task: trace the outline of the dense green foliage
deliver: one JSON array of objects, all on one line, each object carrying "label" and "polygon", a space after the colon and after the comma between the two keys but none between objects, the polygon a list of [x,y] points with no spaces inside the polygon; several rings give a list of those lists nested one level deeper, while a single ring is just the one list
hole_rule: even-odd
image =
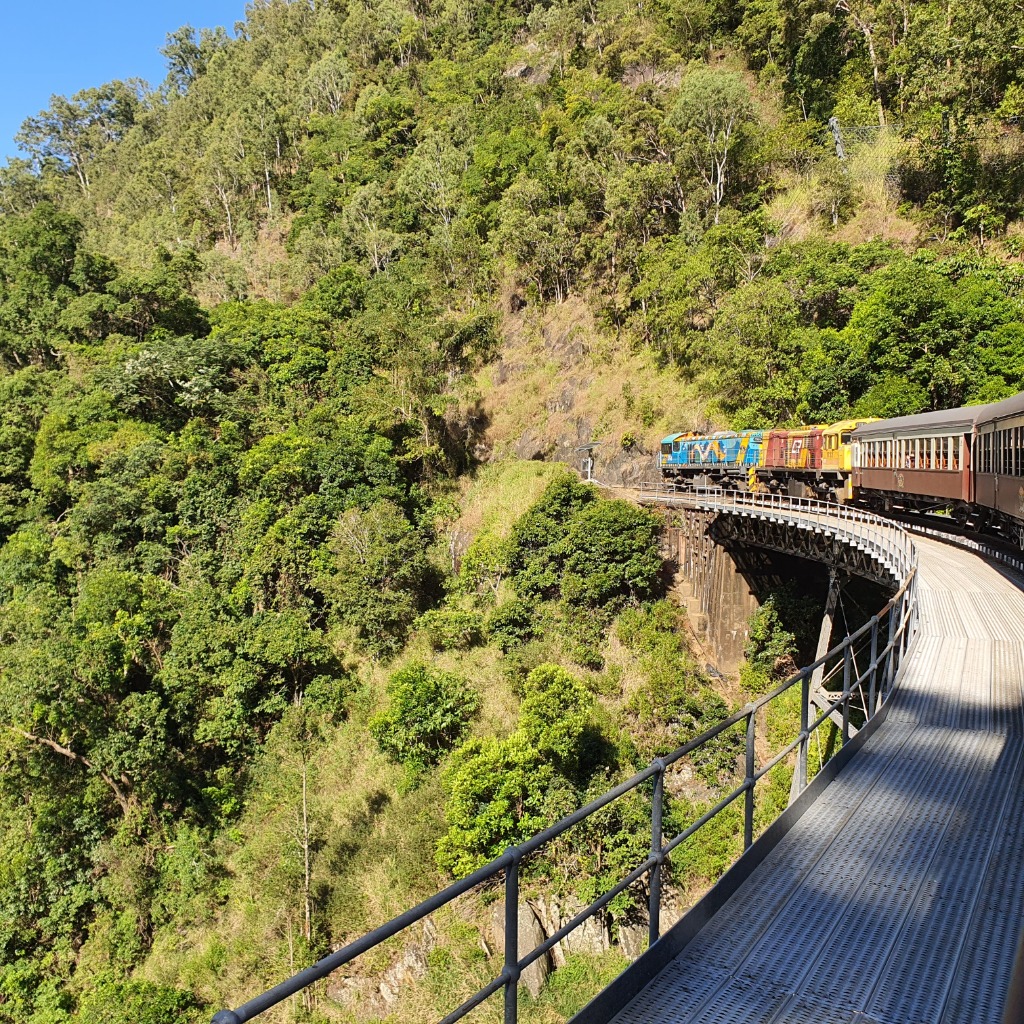
[{"label": "dense green foliage", "polygon": [[480,698],[464,681],[450,673],[432,670],[423,664],[411,664],[391,676],[387,686],[388,706],[370,720],[369,730],[384,754],[390,758],[406,765],[415,773],[436,764],[443,754],[464,737],[470,721],[479,709]]},{"label": "dense green foliage", "polygon": [[[651,757],[667,753],[728,715],[729,707],[695,663],[681,635],[680,611],[666,601],[660,601],[648,607],[628,610],[618,620],[617,633],[622,642],[636,652],[645,671],[645,682],[634,694],[626,710],[634,724],[637,745],[643,754]],[[692,755],[694,766],[709,786],[716,786],[730,775],[742,745],[742,737],[735,731],[727,732]]]},{"label": "dense green foliage", "polygon": [[[997,398],[1023,388],[1024,12],[980,3],[779,0],[506,4],[258,0],[234,32],[180,28],[166,38],[164,83],[113,82],[53,100],[19,134],[26,157],[0,168],[0,903],[0,1024],[188,1020],[279,977],[427,887],[475,866],[729,710],[687,651],[676,610],[662,600],[654,517],[563,476],[505,530],[482,529],[459,551],[456,478],[472,469],[486,428],[476,373],[498,353],[510,322],[570,299],[587,303],[609,345],[653,352],[662,368],[694,380],[702,408],[671,410],[684,427],[706,417],[740,426],[894,413]],[[641,856],[646,804],[637,796],[536,867],[537,878],[606,880]],[[694,759],[698,788],[668,812],[698,810],[734,770],[734,736]],[[792,643],[768,610],[756,624],[752,662],[767,681]],[[709,878],[733,851],[727,821],[676,869]],[[620,391],[635,420],[626,450],[658,419],[626,380]],[[838,162],[825,121],[837,116],[852,158]]]},{"label": "dense green foliage", "polygon": [[593,488],[570,479],[553,481],[537,504],[516,525],[509,539],[507,564],[515,588],[526,597],[560,597],[571,606],[604,606],[618,599],[648,597],[655,589],[661,564],[653,545],[660,525],[657,517],[624,501],[599,501]]}]

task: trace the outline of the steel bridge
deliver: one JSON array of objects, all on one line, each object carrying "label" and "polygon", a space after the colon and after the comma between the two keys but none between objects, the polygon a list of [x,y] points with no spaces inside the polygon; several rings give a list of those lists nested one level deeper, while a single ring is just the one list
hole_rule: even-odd
[{"label": "steel bridge", "polygon": [[[1013,966],[1024,915],[1024,564],[973,543],[977,553],[928,537],[912,538],[901,526],[857,510],[772,495],[642,493],[645,504],[712,512],[735,539],[800,554],[889,585],[894,596],[869,622],[788,681],[608,793],[420,905],[242,1006],[216,1014],[215,1024],[246,1022],[484,883],[503,880],[505,896],[505,964],[493,980],[444,1017],[445,1024],[464,1018],[492,995],[503,994],[505,1024],[519,1020],[518,991],[521,972],[630,885],[646,884],[650,939],[649,950],[574,1018],[574,1024],[955,1024],[996,1024],[1024,1019],[1024,1002],[1006,996],[1024,984],[1024,969]],[[519,869],[536,851],[609,803],[638,788],[651,793],[651,853],[647,860],[538,947],[524,951],[518,942]],[[673,851],[734,802],[743,808],[744,854],[702,901],[665,933],[660,929],[662,869]],[[676,836],[663,835],[664,777],[695,751],[733,728],[745,736],[745,777],[710,809]],[[800,686],[801,729],[789,742],[765,754],[757,741],[766,705]],[[757,824],[758,785],[782,762],[794,765],[793,803],[772,825]],[[818,737],[829,728],[843,736],[837,755],[825,761]]]}]

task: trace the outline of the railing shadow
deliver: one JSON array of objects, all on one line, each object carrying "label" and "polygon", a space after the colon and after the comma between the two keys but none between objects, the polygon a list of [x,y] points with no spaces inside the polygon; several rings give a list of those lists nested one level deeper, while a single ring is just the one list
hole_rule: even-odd
[{"label": "railing shadow", "polygon": [[[738,879],[722,894],[709,894],[710,907],[699,906],[571,1022],[621,1021],[664,1021],[698,1020],[711,1004],[717,1021],[903,1020],[998,1024],[1011,981],[1024,893],[1024,802],[1018,798],[1024,783],[1024,741],[1013,732],[983,732],[957,724],[931,725],[948,719],[948,706],[923,700],[918,724],[886,725],[873,734],[833,784],[828,803],[788,824],[788,835],[754,865],[737,864]],[[824,829],[816,811],[833,818]]]}]

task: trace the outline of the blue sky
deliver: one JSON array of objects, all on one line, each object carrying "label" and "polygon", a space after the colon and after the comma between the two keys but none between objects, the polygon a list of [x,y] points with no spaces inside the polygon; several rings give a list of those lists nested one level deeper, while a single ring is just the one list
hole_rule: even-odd
[{"label": "blue sky", "polygon": [[0,0],[0,164],[19,153],[13,139],[24,119],[47,107],[51,94],[68,94],[115,79],[140,77],[154,85],[162,81],[166,70],[160,52],[168,33],[187,23],[197,28],[223,25],[231,31],[235,22],[244,19],[245,0],[50,0]]}]

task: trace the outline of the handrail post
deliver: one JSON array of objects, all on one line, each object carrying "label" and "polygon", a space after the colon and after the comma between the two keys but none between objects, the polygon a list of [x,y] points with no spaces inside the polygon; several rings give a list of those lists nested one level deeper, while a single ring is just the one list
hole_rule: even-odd
[{"label": "handrail post", "polygon": [[844,746],[849,739],[850,717],[851,679],[852,651],[848,640],[843,649],[843,699],[842,736]]},{"label": "handrail post", "polygon": [[805,673],[801,681],[801,707],[800,730],[801,741],[798,748],[797,771],[797,794],[801,793],[806,788],[808,780],[808,758],[809,736],[808,730],[810,713],[809,705],[810,701],[810,676]]},{"label": "handrail post", "polygon": [[519,892],[518,880],[520,856],[518,848],[512,847],[507,851],[511,856],[511,861],[506,870],[505,889],[504,972],[506,978],[504,993],[504,1024],[517,1024],[518,1010],[518,982],[520,974],[518,963],[519,959],[518,944]]},{"label": "handrail post", "polygon": [[904,599],[901,595],[897,607],[893,609],[895,616],[895,628],[893,652],[895,657],[893,667],[894,677],[898,671],[903,659],[903,629],[905,608],[904,603]]},{"label": "handrail post", "polygon": [[649,892],[649,936],[648,949],[660,938],[660,918],[663,824],[664,782],[665,764],[660,758],[653,761],[658,770],[653,779],[653,792],[651,838],[651,854],[656,860],[651,872]]},{"label": "handrail post", "polygon": [[866,711],[868,718],[874,717],[875,711],[877,667],[878,633],[879,621],[876,615],[872,620],[870,651],[870,667],[869,690],[868,707]]},{"label": "handrail post", "polygon": [[883,689],[886,696],[890,690],[894,677],[895,643],[896,621],[896,603],[890,607],[888,614],[887,646],[886,650],[885,667],[883,678]]},{"label": "handrail post", "polygon": [[748,849],[753,843],[754,804],[755,744],[755,713],[753,709],[747,716],[746,745],[745,783],[746,787],[744,813],[744,850]]}]

